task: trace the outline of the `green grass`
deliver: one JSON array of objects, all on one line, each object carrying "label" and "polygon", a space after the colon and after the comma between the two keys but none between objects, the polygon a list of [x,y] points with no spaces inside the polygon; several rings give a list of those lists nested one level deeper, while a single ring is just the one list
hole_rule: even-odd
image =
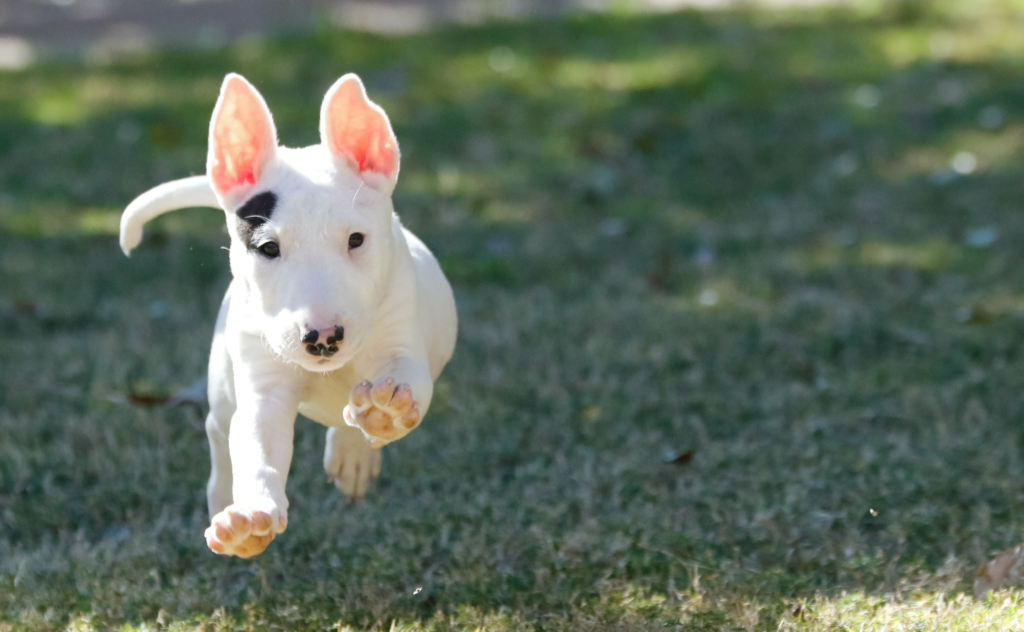
[{"label": "green grass", "polygon": [[[164,51],[103,66],[52,61],[0,81],[0,630],[104,629],[817,630],[1004,630],[1024,627],[1022,593],[1007,591],[980,602],[968,597],[973,572],[989,555],[1024,537],[1024,57],[1024,21],[1014,4],[978,2],[966,10],[909,1],[877,9],[577,16],[557,21],[461,27],[392,40],[326,29],[305,35],[248,40],[214,51]],[[201,418],[193,409],[131,406],[128,394],[172,392],[203,375],[213,319],[229,277],[222,217],[195,209],[160,220],[130,260],[119,254],[115,234],[120,208],[147,187],[203,169],[208,120],[222,75],[241,71],[264,92],[286,145],[315,143],[320,98],[338,75],[357,70],[391,116],[405,157],[395,203],[405,222],[435,250],[456,290],[461,322],[459,343],[423,428],[386,450],[383,476],[364,503],[347,505],[320,470],[324,429],[306,420],[298,423],[288,532],[251,562],[215,557],[204,548],[207,448]],[[949,165],[963,151],[975,156],[973,173],[958,175]]]}]

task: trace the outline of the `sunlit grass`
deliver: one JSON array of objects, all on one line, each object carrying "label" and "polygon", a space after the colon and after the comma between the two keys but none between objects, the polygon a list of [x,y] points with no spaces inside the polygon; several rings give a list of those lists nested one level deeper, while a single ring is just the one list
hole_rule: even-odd
[{"label": "sunlit grass", "polygon": [[821,239],[812,247],[790,255],[789,260],[801,269],[811,271],[834,268],[865,266],[889,268],[894,267],[903,267],[923,271],[960,270],[977,266],[979,258],[984,259],[984,254],[967,246],[953,244],[945,239],[934,239],[913,243],[900,243],[871,240],[853,244],[844,244],[834,239]]},{"label": "sunlit grass", "polygon": [[38,203],[31,207],[17,210],[0,210],[0,230],[12,235],[43,237],[95,235],[114,235],[118,234],[121,209],[87,208],[70,207],[58,200],[50,204]]},{"label": "sunlit grass", "polygon": [[17,108],[25,120],[51,126],[75,126],[109,113],[129,108],[179,107],[185,104],[207,104],[211,91],[216,92],[220,85],[216,76],[200,81],[174,82],[161,77],[117,76],[100,71],[66,79],[56,84],[32,79],[20,83],[20,94],[0,96],[0,102],[7,101],[7,107]]},{"label": "sunlit grass", "polygon": [[[1004,9],[995,8],[967,18],[957,16],[951,21],[936,21],[929,25],[914,25],[889,29],[878,34],[876,42],[880,50],[897,66],[905,66],[922,62],[971,63],[1018,56],[1024,53],[1024,44],[1021,40],[1021,31],[1024,27],[1015,18],[1015,13]],[[961,3],[965,7],[974,3]]]},{"label": "sunlit grass", "polygon": [[999,631],[1020,629],[1024,624],[1024,604],[1019,593],[994,594],[987,603],[980,603],[964,593],[950,594],[945,592],[913,591],[909,594],[891,599],[868,596],[862,593],[846,595],[836,598],[820,598],[795,603],[789,614],[780,623],[779,630],[832,630],[840,628],[870,631],[909,629],[924,631]]},{"label": "sunlit grass", "polygon": [[705,51],[688,48],[668,48],[649,58],[627,62],[618,62],[595,60],[591,58],[563,60],[550,71],[550,80],[557,88],[582,89],[600,88],[607,90],[639,90],[674,85],[684,82],[700,82],[704,77],[715,58]]}]

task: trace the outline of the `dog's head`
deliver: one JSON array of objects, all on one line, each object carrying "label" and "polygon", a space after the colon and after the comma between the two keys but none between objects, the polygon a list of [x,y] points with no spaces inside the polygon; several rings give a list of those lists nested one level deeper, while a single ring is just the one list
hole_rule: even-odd
[{"label": "dog's head", "polygon": [[297,150],[279,146],[272,117],[258,91],[241,76],[227,75],[211,121],[207,167],[209,181],[228,217],[231,270],[248,303],[246,328],[259,331],[275,355],[313,371],[330,371],[351,360],[368,335],[374,313],[389,280],[395,241],[401,230],[393,215],[391,196],[399,171],[399,149],[385,111],[368,99],[360,79],[352,73],[343,77],[328,90],[321,109],[321,144]]}]

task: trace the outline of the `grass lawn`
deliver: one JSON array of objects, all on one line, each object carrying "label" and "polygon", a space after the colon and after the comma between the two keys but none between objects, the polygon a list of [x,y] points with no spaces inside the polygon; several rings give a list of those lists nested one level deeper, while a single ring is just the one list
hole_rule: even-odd
[{"label": "grass lawn", "polygon": [[[392,39],[331,30],[238,42],[220,50],[163,51],[105,65],[51,61],[0,80],[0,631],[73,629],[544,630],[1024,630],[1024,593],[1008,590],[979,601],[970,596],[973,573],[992,553],[1024,540],[1024,13],[1008,2],[904,3],[879,9],[582,15],[556,21],[463,27]],[[286,146],[314,143],[322,94],[340,74],[356,70],[391,117],[404,152],[395,208],[439,257],[456,291],[461,321],[459,344],[422,429],[385,450],[383,477],[360,504],[346,504],[322,472],[323,428],[298,421],[288,531],[253,561],[216,557],[205,548],[207,446],[198,410],[149,405],[202,377],[215,315],[229,278],[222,215],[194,209],[159,220],[130,260],[116,246],[117,219],[125,203],[152,185],[203,170],[208,120],[224,73],[241,71],[264,92]]]}]

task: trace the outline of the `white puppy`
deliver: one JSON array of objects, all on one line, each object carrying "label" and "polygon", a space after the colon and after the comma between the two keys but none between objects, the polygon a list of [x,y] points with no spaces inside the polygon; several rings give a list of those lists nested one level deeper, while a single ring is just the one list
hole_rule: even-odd
[{"label": "white puppy", "polygon": [[233,276],[217,320],[209,367],[209,414],[206,424],[211,449],[212,471],[207,490],[211,524],[205,533],[209,548],[218,553],[247,557],[261,553],[287,525],[286,481],[292,456],[294,423],[298,412],[328,427],[324,464],[329,477],[346,496],[361,497],[381,466],[380,448],[415,429],[430,405],[434,382],[454,351],[457,324],[453,293],[435,258],[418,238],[402,227],[390,200],[399,172],[399,150],[388,119],[380,107],[369,101],[359,77],[349,73],[328,90],[321,109],[321,144],[299,149],[278,146],[273,119],[260,94],[241,75],[226,76],[211,122],[206,175],[162,184],[134,200],[122,216],[120,242],[126,254],[140,243],[144,223],[162,213],[185,207],[206,206],[224,209],[231,239],[230,264]]}]

